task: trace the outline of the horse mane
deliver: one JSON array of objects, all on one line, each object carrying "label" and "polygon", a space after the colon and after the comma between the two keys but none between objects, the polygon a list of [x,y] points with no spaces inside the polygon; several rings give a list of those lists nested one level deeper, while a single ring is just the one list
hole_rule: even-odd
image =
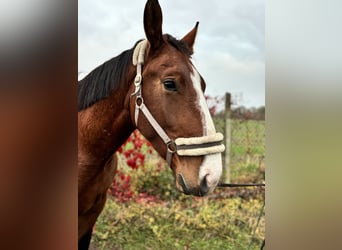
[{"label": "horse mane", "polygon": [[[112,91],[120,88],[124,86],[127,74],[129,68],[132,64],[132,58],[134,49],[141,40],[139,40],[132,48],[123,52],[119,55],[105,62],[97,67],[92,71],[84,78],[78,82],[78,111],[83,110],[91,106],[100,100],[104,99],[110,95]],[[170,35],[166,34],[165,37],[167,42],[181,52],[189,57],[190,57],[191,53],[189,48],[182,41],[178,40]]]},{"label": "horse mane", "polygon": [[127,72],[129,68],[132,63],[132,59],[133,51],[138,42],[134,46],[134,47],[121,53],[121,54],[105,62],[97,67],[93,70],[84,78],[78,82],[78,111],[83,110],[91,106],[100,100],[104,99],[110,95],[112,91],[121,88],[125,83],[125,79]]}]

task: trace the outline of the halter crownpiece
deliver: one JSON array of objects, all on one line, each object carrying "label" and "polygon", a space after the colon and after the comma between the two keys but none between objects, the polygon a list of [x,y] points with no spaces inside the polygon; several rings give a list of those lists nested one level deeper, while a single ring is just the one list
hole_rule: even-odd
[{"label": "halter crownpiece", "polygon": [[136,66],[139,64],[143,65],[144,64],[144,60],[147,44],[147,40],[141,40],[136,46],[133,53],[133,65]]},{"label": "halter crownpiece", "polygon": [[171,139],[164,130],[155,119],[148,109],[145,105],[141,90],[142,78],[142,65],[144,64],[144,60],[147,44],[147,40],[143,40],[136,45],[133,54],[133,65],[137,67],[137,73],[134,81],[135,87],[135,91],[130,96],[136,96],[135,101],[135,125],[138,126],[139,111],[141,111],[144,115],[153,128],[165,143],[167,148],[166,160],[170,167],[171,165],[172,157],[175,153],[181,156],[201,156],[211,154],[215,154],[223,152],[225,150],[225,146],[222,144],[223,136],[221,133],[217,133],[199,137],[181,138],[177,138],[174,140]]}]

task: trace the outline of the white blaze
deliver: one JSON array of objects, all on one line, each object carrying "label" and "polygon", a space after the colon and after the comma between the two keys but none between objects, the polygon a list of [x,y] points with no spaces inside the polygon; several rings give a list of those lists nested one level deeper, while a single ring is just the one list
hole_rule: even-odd
[{"label": "white blaze", "polygon": [[[197,95],[197,101],[200,112],[202,117],[203,135],[208,135],[215,134],[216,132],[214,124],[210,114],[208,106],[201,88],[201,79],[199,74],[195,67],[193,67],[193,74],[191,74],[191,78],[195,90]],[[216,185],[218,183],[222,173],[222,167],[221,152],[216,154],[205,155],[202,164],[200,167],[199,176],[199,182],[207,175],[207,183],[210,188],[210,192]]]}]

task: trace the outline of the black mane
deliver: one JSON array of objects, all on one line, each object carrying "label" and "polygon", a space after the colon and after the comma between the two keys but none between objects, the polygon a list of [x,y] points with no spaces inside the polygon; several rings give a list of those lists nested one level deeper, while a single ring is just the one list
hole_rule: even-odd
[{"label": "black mane", "polygon": [[[135,46],[142,40],[139,40],[132,49],[127,50],[123,52],[118,56],[111,59],[99,66],[92,71],[84,78],[78,82],[78,111],[83,110],[91,106],[97,102],[109,96],[112,91],[117,89],[121,87],[125,84],[125,77],[129,68],[132,63],[132,59],[133,53]],[[178,40],[170,35],[164,35],[168,43],[184,54],[190,57],[191,53],[189,49],[182,41]]]},{"label": "black mane", "polygon": [[78,112],[89,107],[95,103],[109,96],[112,91],[121,87],[125,84],[124,80],[127,72],[129,68],[132,63],[132,57],[135,45],[132,49],[124,51],[120,55],[109,60],[104,63],[96,68],[88,74],[85,78],[78,82]]}]

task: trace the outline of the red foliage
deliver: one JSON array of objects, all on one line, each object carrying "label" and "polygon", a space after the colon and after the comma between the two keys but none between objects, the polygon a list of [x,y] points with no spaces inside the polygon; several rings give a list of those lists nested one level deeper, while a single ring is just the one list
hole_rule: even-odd
[{"label": "red foliage", "polygon": [[113,184],[110,188],[109,192],[114,196],[120,201],[122,202],[130,200],[133,196],[134,193],[133,192],[130,187],[130,185],[131,177],[128,175],[126,175],[118,171],[117,176],[120,178],[115,178],[113,182]]},{"label": "red foliage", "polygon": [[[117,151],[125,157],[126,163],[129,167],[135,170],[144,165],[145,157],[144,153],[142,152],[142,148],[145,143],[149,148],[152,145],[140,135],[136,129],[128,139]],[[113,181],[112,185],[109,190],[110,193],[120,201],[123,202],[131,200],[133,197],[134,193],[131,187],[131,176],[123,173],[118,169],[116,171],[116,175]],[[133,148],[124,150],[130,142],[133,144]],[[148,148],[147,153],[151,154],[152,150]]]}]

